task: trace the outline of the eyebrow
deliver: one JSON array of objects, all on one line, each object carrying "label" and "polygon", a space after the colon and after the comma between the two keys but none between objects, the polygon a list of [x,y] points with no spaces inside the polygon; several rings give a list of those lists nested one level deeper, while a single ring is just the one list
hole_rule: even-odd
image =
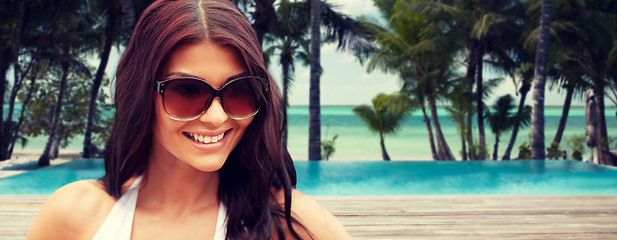
[{"label": "eyebrow", "polygon": [[[201,78],[201,77],[186,73],[182,72],[170,72],[172,73],[165,74],[162,79],[166,79],[171,76],[188,77],[200,79],[205,81],[205,79]],[[250,76],[249,72],[245,71],[231,76],[226,79],[226,82],[240,77]]]}]

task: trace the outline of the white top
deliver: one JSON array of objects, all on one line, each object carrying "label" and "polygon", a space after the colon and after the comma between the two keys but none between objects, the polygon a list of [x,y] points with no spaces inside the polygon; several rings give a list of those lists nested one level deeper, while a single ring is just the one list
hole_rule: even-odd
[{"label": "white top", "polygon": [[[113,207],[106,219],[93,238],[93,240],[130,240],[134,215],[138,196],[139,185],[141,181],[142,177],[140,176],[133,182],[128,191],[123,194]],[[227,223],[226,212],[226,207],[220,202],[216,225],[215,235],[214,235],[213,240],[224,240],[226,236],[226,227]]]}]

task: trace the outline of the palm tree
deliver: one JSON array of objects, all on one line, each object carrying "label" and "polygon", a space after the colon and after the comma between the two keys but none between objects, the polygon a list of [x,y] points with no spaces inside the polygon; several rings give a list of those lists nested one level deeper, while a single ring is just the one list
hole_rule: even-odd
[{"label": "palm tree", "polygon": [[[484,56],[497,57],[506,55],[509,49],[517,39],[518,31],[521,22],[523,22],[519,13],[521,8],[520,1],[503,0],[497,1],[475,1],[471,0],[453,1],[412,1],[408,8],[414,13],[430,15],[441,22],[449,23],[451,29],[458,32],[457,40],[462,43],[460,50],[461,54],[466,56],[466,63],[467,67],[466,78],[476,86],[475,96],[478,128],[480,145],[485,145],[483,102],[484,96],[483,75],[484,65],[487,60]],[[483,158],[485,154],[481,153],[479,157]],[[496,68],[500,67],[492,65]]]},{"label": "palm tree", "polygon": [[462,160],[466,161],[473,158],[467,150],[467,145],[472,146],[471,137],[467,138],[471,131],[467,126],[471,124],[471,118],[467,117],[475,115],[475,109],[473,103],[473,98],[472,93],[467,91],[469,88],[467,85],[471,84],[467,81],[462,81],[457,84],[449,95],[450,102],[450,106],[446,107],[446,109],[454,122],[458,124],[458,130],[460,134],[461,142],[461,152]]},{"label": "palm tree", "polygon": [[[321,73],[320,58],[320,45],[323,37],[326,42],[332,42],[337,41],[337,50],[351,51],[361,60],[365,57],[371,48],[370,40],[372,36],[364,27],[363,23],[338,12],[333,9],[332,5],[316,0],[307,0],[303,2],[294,2],[293,4],[299,11],[304,11],[303,15],[309,17],[310,21],[310,62],[311,76],[309,94],[309,160],[317,160],[321,158],[321,145],[320,136],[321,132],[320,109],[320,99],[319,81]],[[254,11],[250,12],[253,21],[252,25],[263,44],[263,39],[268,33],[276,32],[281,24],[277,18],[274,8],[275,0],[260,0],[256,1],[240,0],[231,0],[246,11],[250,9]],[[320,31],[320,27],[324,28],[326,34],[321,35]]]},{"label": "palm tree", "polygon": [[91,31],[94,22],[90,17],[89,12],[85,6],[78,4],[73,6],[75,10],[65,12],[57,24],[58,30],[50,34],[53,40],[49,47],[51,52],[47,54],[59,64],[61,75],[56,102],[51,113],[52,118],[48,141],[41,156],[38,161],[38,167],[50,166],[50,154],[53,144],[56,140],[57,136],[58,124],[61,119],[60,113],[61,113],[68,76],[72,66],[76,70],[90,76],[90,71],[83,63],[74,57],[77,56],[92,48],[90,44],[94,44],[96,41],[89,41],[89,39],[95,38],[98,33]]},{"label": "palm tree", "polygon": [[576,23],[578,35],[577,39],[580,43],[581,55],[575,56],[575,60],[586,73],[588,79],[594,90],[597,112],[597,119],[598,123],[597,128],[598,157],[599,163],[609,165],[617,165],[608,149],[608,136],[606,123],[604,98],[606,89],[610,86],[610,80],[615,81],[615,70],[617,67],[617,63],[614,59],[617,51],[617,44],[615,44],[615,37],[617,33],[615,26],[617,22],[617,5],[602,1],[588,1],[577,11],[581,16]]},{"label": "palm tree", "polygon": [[316,160],[321,159],[321,132],[320,109],[320,77],[321,73],[320,56],[321,32],[320,34],[321,8],[321,0],[310,0],[311,5],[310,18],[311,33],[310,48],[310,78],[309,101],[309,143],[308,156],[309,160]]},{"label": "palm tree", "polygon": [[[45,44],[47,39],[41,37],[42,33],[48,32],[55,27],[55,24],[61,14],[62,9],[67,7],[68,1],[53,2],[1,1],[0,6],[2,14],[0,14],[0,22],[6,23],[0,30],[0,106],[5,106],[6,91],[10,89],[8,117],[4,115],[4,107],[0,108],[0,161],[8,159],[10,155],[9,147],[11,139],[15,138],[17,124],[13,121],[12,112],[17,94],[22,81],[35,67],[40,59],[40,46]],[[14,81],[11,87],[6,78],[8,69],[12,64],[14,71]]]},{"label": "palm tree", "polygon": [[[518,91],[520,94],[520,98],[518,106],[517,115],[523,114],[525,103],[526,97],[528,93],[531,88],[532,75],[532,71],[531,71],[533,64],[527,64],[522,66],[517,70],[521,76],[520,81],[521,86]],[[510,154],[515,142],[518,135],[518,132],[521,126],[520,122],[516,121],[514,125],[512,131],[511,137],[502,157],[502,160],[510,160]]]},{"label": "palm tree", "polygon": [[367,126],[370,130],[379,134],[380,138],[380,144],[382,152],[382,156],[384,160],[389,161],[390,159],[385,147],[384,139],[384,135],[393,134],[399,129],[402,121],[409,116],[413,105],[409,99],[399,94],[394,94],[388,95],[381,93],[374,97],[372,101],[372,106],[364,105],[357,106],[353,110],[354,114],[364,121]]},{"label": "palm tree", "polygon": [[542,0],[539,39],[537,46],[535,62],[535,68],[533,86],[533,102],[531,136],[531,143],[532,159],[545,159],[545,148],[544,125],[544,91],[546,83],[546,66],[548,50],[549,32],[552,0]]},{"label": "palm tree", "polygon": [[[36,79],[35,70],[42,60],[60,56],[56,54],[50,54],[50,39],[55,37],[60,20],[66,16],[68,12],[76,10],[80,3],[73,1],[64,0],[55,2],[43,1],[3,1],[0,5],[1,12],[0,17],[0,22],[9,23],[0,29],[0,106],[4,105],[7,86],[6,72],[11,64],[15,73],[11,91],[8,97],[10,111],[9,116],[4,116],[4,111],[0,107],[0,159],[4,160],[10,156],[12,142],[17,136],[19,121],[15,122],[13,118],[13,112],[15,101],[21,82],[28,75],[32,75],[31,87]],[[86,19],[82,23],[90,20]]]},{"label": "palm tree", "polygon": [[302,8],[304,4],[290,3],[287,1],[280,1],[277,11],[279,26],[271,33],[264,38],[265,44],[268,48],[264,52],[267,65],[270,60],[270,55],[278,54],[279,58],[279,63],[282,69],[282,124],[282,140],[284,145],[287,146],[287,137],[288,133],[287,120],[287,116],[288,98],[289,90],[294,79],[293,74],[295,70],[295,59],[300,59],[304,65],[308,65],[309,42],[304,38],[308,33],[309,28],[309,23],[306,19],[306,12]]},{"label": "palm tree", "polygon": [[512,111],[515,107],[514,100],[511,95],[507,94],[499,98],[498,99],[493,107],[493,111],[487,113],[486,119],[491,129],[495,136],[495,141],[493,153],[493,160],[497,160],[499,140],[502,133],[512,130],[517,122],[524,126],[529,123],[530,115],[530,111],[529,106],[523,114],[519,115],[516,113],[512,113]]},{"label": "palm tree", "polygon": [[[454,159],[441,130],[436,109],[436,103],[447,91],[449,84],[444,83],[453,79],[450,70],[456,43],[449,42],[451,32],[445,31],[441,25],[431,22],[428,17],[411,14],[405,10],[408,3],[397,2],[394,6],[386,2],[380,8],[383,14],[392,14],[383,16],[388,20],[388,26],[384,28],[377,25],[372,25],[373,31],[377,32],[377,51],[371,55],[367,68],[369,72],[377,68],[381,69],[386,72],[392,72],[398,74],[404,82],[402,92],[412,93],[428,105],[435,134],[437,146],[437,153],[433,156],[439,160],[450,160]],[[432,130],[427,120],[428,137],[432,136]],[[387,10],[391,5],[392,9]]]},{"label": "palm tree", "polygon": [[438,160],[456,160],[449,147],[442,132],[437,110],[437,106],[436,102],[445,95],[444,93],[449,90],[443,88],[451,85],[452,76],[450,76],[451,72],[439,70],[434,70],[424,75],[418,80],[405,81],[402,90],[406,91],[411,88],[417,88],[422,89],[422,91],[426,100],[431,116],[432,123],[435,130],[436,140],[438,148]]},{"label": "palm tree", "polygon": [[436,148],[432,127],[431,120],[428,116],[426,109],[426,101],[423,94],[423,89],[418,88],[410,89],[401,92],[406,95],[411,101],[416,103],[416,104],[421,110],[423,114],[423,121],[427,129],[429,140],[429,144],[433,159],[437,160],[441,159],[438,154]]},{"label": "palm tree", "polygon": [[[105,39],[103,49],[99,56],[100,60],[99,66],[95,75],[90,93],[89,104],[86,120],[86,128],[84,136],[84,144],[82,156],[84,158],[90,158],[92,153],[92,134],[95,111],[97,106],[97,99],[99,91],[107,65],[111,51],[112,44],[115,42],[116,36],[117,23],[120,16],[119,12],[120,10],[117,1],[108,1],[106,9],[106,24],[104,37]],[[131,9],[132,7],[132,1],[128,7],[124,0],[121,7]]]}]

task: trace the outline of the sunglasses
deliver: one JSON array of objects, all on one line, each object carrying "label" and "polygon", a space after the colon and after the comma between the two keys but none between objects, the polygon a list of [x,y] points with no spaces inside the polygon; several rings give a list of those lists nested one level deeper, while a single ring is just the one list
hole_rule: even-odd
[{"label": "sunglasses", "polygon": [[[245,119],[254,116],[259,111],[263,101],[263,97],[267,91],[268,80],[258,77],[245,76],[230,80],[222,87],[218,89],[214,88],[204,80],[197,78],[185,77],[168,79],[160,81],[156,81],[155,89],[161,96],[164,108],[169,117],[175,120],[182,121],[190,121],[199,118],[210,106],[213,100],[218,96],[225,112],[229,117],[236,120]],[[252,80],[253,78],[257,80],[255,85]]]}]

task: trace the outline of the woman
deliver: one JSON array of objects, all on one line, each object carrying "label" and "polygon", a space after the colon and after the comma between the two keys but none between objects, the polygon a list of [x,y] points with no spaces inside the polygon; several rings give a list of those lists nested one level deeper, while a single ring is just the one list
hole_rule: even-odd
[{"label": "woman", "polygon": [[114,99],[116,107],[116,124],[106,147],[105,164],[106,175],[99,182],[81,181],[62,187],[52,195],[31,226],[27,239],[293,239],[349,239],[348,235],[335,218],[309,197],[294,189],[296,178],[292,160],[280,141],[280,96],[275,84],[266,71],[259,43],[247,19],[237,7],[228,1],[202,0],[180,1],[163,0],[154,2],[142,15],[118,66]]}]

